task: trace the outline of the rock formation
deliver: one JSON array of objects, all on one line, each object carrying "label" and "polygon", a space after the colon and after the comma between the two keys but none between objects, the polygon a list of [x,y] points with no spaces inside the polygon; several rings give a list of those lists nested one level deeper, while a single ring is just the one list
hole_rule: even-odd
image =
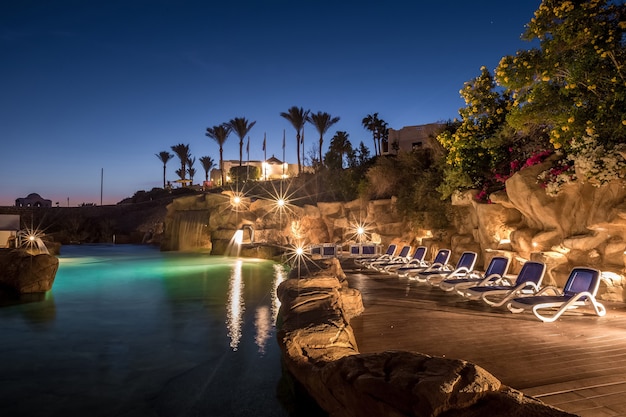
[{"label": "rock formation", "polygon": [[475,416],[564,417],[573,415],[554,408],[502,384],[495,377],[479,366],[462,360],[434,357],[413,352],[384,352],[372,354],[360,354],[349,322],[351,318],[361,313],[363,309],[360,292],[347,286],[344,274],[337,258],[317,264],[308,263],[296,270],[292,270],[288,279],[278,287],[278,296],[281,301],[278,337],[288,371],[302,384],[323,409],[333,417],[388,416],[430,416],[466,417]]},{"label": "rock formation", "polygon": [[8,287],[22,294],[46,292],[51,289],[58,269],[59,261],[57,257],[47,254],[41,254],[31,255],[26,250],[20,249],[0,249],[0,285]]},{"label": "rock formation", "polygon": [[548,269],[544,283],[562,286],[573,266],[591,266],[599,269],[611,278],[604,281],[599,298],[615,301],[624,301],[624,284],[626,240],[626,182],[616,181],[599,187],[588,183],[579,182],[565,185],[556,197],[549,196],[537,181],[538,174],[547,168],[545,164],[539,164],[521,170],[506,181],[506,190],[491,194],[489,204],[477,202],[472,196],[476,193],[466,192],[455,196],[452,202],[459,212],[464,213],[462,226],[456,225],[456,230],[465,234],[471,233],[479,244],[482,251],[493,254],[504,254],[514,259],[514,268],[519,268],[525,259],[546,262]]},{"label": "rock formation", "polygon": [[567,184],[558,196],[551,198],[537,182],[537,174],[547,167],[540,164],[523,169],[507,180],[505,190],[491,194],[489,203],[479,202],[474,198],[477,193],[470,191],[456,194],[452,199],[452,226],[444,230],[429,229],[401,217],[396,209],[396,199],[307,204],[303,206],[290,205],[281,209],[271,200],[245,198],[235,207],[232,193],[197,195],[175,199],[169,206],[160,247],[164,250],[203,249],[218,254],[225,252],[235,232],[245,226],[254,229],[255,243],[288,249],[300,244],[336,243],[346,249],[357,240],[356,225],[367,225],[366,239],[385,246],[391,243],[421,245],[429,247],[428,260],[441,246],[452,249],[452,263],[464,250],[473,250],[479,254],[478,268],[484,267],[495,254],[511,257],[511,273],[517,273],[526,260],[542,261],[548,265],[545,283],[562,286],[574,266],[591,266],[602,270],[605,278],[598,298],[614,301],[624,301],[626,296],[625,274],[626,244],[626,183],[619,181],[597,187],[587,183]]}]

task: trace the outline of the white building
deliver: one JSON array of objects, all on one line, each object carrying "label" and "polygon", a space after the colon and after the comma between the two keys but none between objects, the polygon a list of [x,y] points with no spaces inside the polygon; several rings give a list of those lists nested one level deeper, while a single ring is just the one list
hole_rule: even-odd
[{"label": "white building", "polygon": [[[242,169],[248,166],[258,168],[259,178],[250,178],[255,180],[257,179],[262,181],[267,180],[274,180],[296,176],[298,172],[298,168],[297,164],[290,164],[281,161],[273,155],[265,161],[252,160],[242,162]],[[224,170],[226,174],[225,178],[226,182],[230,182],[232,180],[229,174],[232,167],[239,167],[239,160],[223,160]],[[211,185],[221,185],[221,173],[220,169],[213,169],[210,173],[210,177]],[[308,166],[304,170],[308,170]]]}]

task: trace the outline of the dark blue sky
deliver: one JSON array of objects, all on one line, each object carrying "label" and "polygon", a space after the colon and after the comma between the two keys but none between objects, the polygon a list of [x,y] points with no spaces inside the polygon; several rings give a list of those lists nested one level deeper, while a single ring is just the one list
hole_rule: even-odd
[{"label": "dark blue sky", "polygon": [[[464,82],[478,75],[483,65],[493,71],[501,57],[532,46],[519,38],[541,1],[537,0],[504,1],[494,0],[425,2],[387,1],[232,1],[217,5],[205,1],[21,0],[0,4],[0,205],[13,205],[16,198],[35,192],[62,204],[100,203],[100,178],[104,170],[103,204],[114,204],[136,192],[162,186],[162,164],[154,155],[179,143],[189,144],[193,156],[219,158],[217,144],[205,136],[205,129],[240,116],[257,123],[250,133],[250,159],[261,160],[263,135],[267,134],[268,154],[282,158],[282,134],[287,131],[287,162],[295,163],[295,131],[279,114],[294,105],[342,118],[325,136],[325,148],[336,130],[347,131],[353,145],[371,145],[371,137],[361,124],[363,117],[375,112],[393,128],[453,119],[463,105],[458,93]],[[232,134],[226,143],[224,159],[238,159],[238,137]],[[305,127],[306,154],[319,137],[312,126]],[[176,180],[177,159],[168,162],[168,179]],[[196,183],[202,180],[205,172],[197,161]]]}]

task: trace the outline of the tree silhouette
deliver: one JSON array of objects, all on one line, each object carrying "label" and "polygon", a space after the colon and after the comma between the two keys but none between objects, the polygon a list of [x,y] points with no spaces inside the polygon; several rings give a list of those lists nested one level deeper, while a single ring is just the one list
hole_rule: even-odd
[{"label": "tree silhouette", "polygon": [[[349,135],[344,131],[337,131],[331,140],[329,148],[327,155],[337,155],[338,157],[332,162],[334,163],[329,164],[329,168],[336,169],[334,168],[343,169],[344,156],[347,156],[352,150],[352,146],[349,140]],[[335,164],[338,166],[331,166]]]},{"label": "tree silhouette", "polygon": [[281,112],[280,115],[284,118],[289,121],[296,131],[297,149],[298,175],[300,174],[302,165],[301,162],[300,152],[301,138],[301,132],[307,120],[310,111],[308,110],[305,111],[302,107],[293,106],[286,112]]},{"label": "tree silhouette", "polygon": [[221,172],[221,185],[225,185],[225,177],[223,163],[223,146],[228,137],[231,132],[231,127],[227,123],[223,123],[223,124],[206,129],[206,135],[214,140],[218,143],[219,147],[219,153],[220,157],[219,162],[219,168]]},{"label": "tree silhouette", "polygon": [[209,181],[209,175],[210,171],[215,165],[215,163],[212,157],[208,156],[203,156],[199,158],[199,160],[205,172],[205,181]]},{"label": "tree silhouette", "polygon": [[375,156],[382,155],[381,142],[382,141],[386,142],[388,137],[388,132],[387,123],[383,120],[378,117],[378,113],[374,113],[363,118],[362,123],[363,127],[371,132],[373,137],[374,145]]},{"label": "tree silhouette", "polygon": [[160,153],[156,154],[155,154],[163,164],[163,188],[167,187],[166,186],[166,165],[168,161],[174,157],[174,155],[166,151],[161,151]]},{"label": "tree silhouette", "polygon": [[242,117],[237,117],[239,118],[234,118],[229,121],[228,124],[230,126],[231,130],[235,132],[239,138],[239,166],[242,166],[243,150],[243,142],[245,137],[256,123],[256,121],[249,122],[246,118]]},{"label": "tree silhouette", "polygon": [[186,169],[188,161],[190,157],[189,144],[184,144],[180,143],[171,147],[172,150],[176,155],[179,159],[181,164],[181,168],[176,171],[177,174],[181,180],[185,180],[187,170]]},{"label": "tree silhouette", "polygon": [[193,183],[193,179],[195,175],[196,171],[196,170],[193,166],[196,160],[195,156],[194,158],[189,158],[187,162],[187,167],[188,165],[187,172],[191,181],[191,186]]},{"label": "tree silhouette", "polygon": [[323,160],[322,157],[323,135],[327,132],[330,127],[335,124],[340,120],[340,117],[331,117],[331,115],[325,112],[318,111],[317,113],[312,114],[308,117],[308,121],[313,125],[320,135],[319,140],[319,160],[321,165]]}]

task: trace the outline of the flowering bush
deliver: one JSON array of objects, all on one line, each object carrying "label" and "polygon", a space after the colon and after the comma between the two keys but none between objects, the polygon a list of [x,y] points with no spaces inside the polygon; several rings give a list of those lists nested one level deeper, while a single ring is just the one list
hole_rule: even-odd
[{"label": "flowering bush", "polygon": [[525,162],[523,167],[528,167],[539,164],[539,163],[543,162],[546,158],[552,154],[552,151],[546,150],[542,150],[531,155]]},{"label": "flowering bush", "polygon": [[487,190],[488,189],[483,188],[480,192],[476,194],[474,198],[479,202],[491,204],[492,203],[490,199],[489,198],[489,194]]},{"label": "flowering bush", "polygon": [[548,170],[544,171],[538,175],[538,182],[545,190],[548,195],[554,197],[558,195],[561,190],[563,185],[570,183],[576,180],[576,174],[574,166],[566,160],[559,161],[557,166],[553,167]]},{"label": "flowering bush", "polygon": [[559,194],[563,185],[577,180],[586,181],[596,186],[600,186],[614,180],[626,178],[626,161],[622,155],[615,150],[607,151],[604,146],[597,143],[597,135],[591,134],[572,141],[569,155],[557,163],[558,165],[543,172],[538,176],[538,182],[545,188],[548,195],[555,196]]},{"label": "flowering bush", "polygon": [[584,136],[579,140],[575,140],[571,142],[572,152],[568,157],[573,163],[579,176],[597,186],[605,184],[611,181],[624,178],[626,170],[626,161],[622,155],[614,150],[608,152],[603,145],[599,145],[597,141],[597,135]]},{"label": "flowering bush", "polygon": [[[526,160],[523,164],[517,159],[512,160],[509,164],[509,174],[500,174],[498,173],[494,174],[494,178],[497,182],[501,183],[505,183],[507,179],[511,177],[515,173],[519,171],[524,168],[539,164],[545,160],[548,156],[552,155],[552,151],[546,150],[542,150],[533,153]],[[513,148],[509,148],[509,152],[513,152]]]}]

